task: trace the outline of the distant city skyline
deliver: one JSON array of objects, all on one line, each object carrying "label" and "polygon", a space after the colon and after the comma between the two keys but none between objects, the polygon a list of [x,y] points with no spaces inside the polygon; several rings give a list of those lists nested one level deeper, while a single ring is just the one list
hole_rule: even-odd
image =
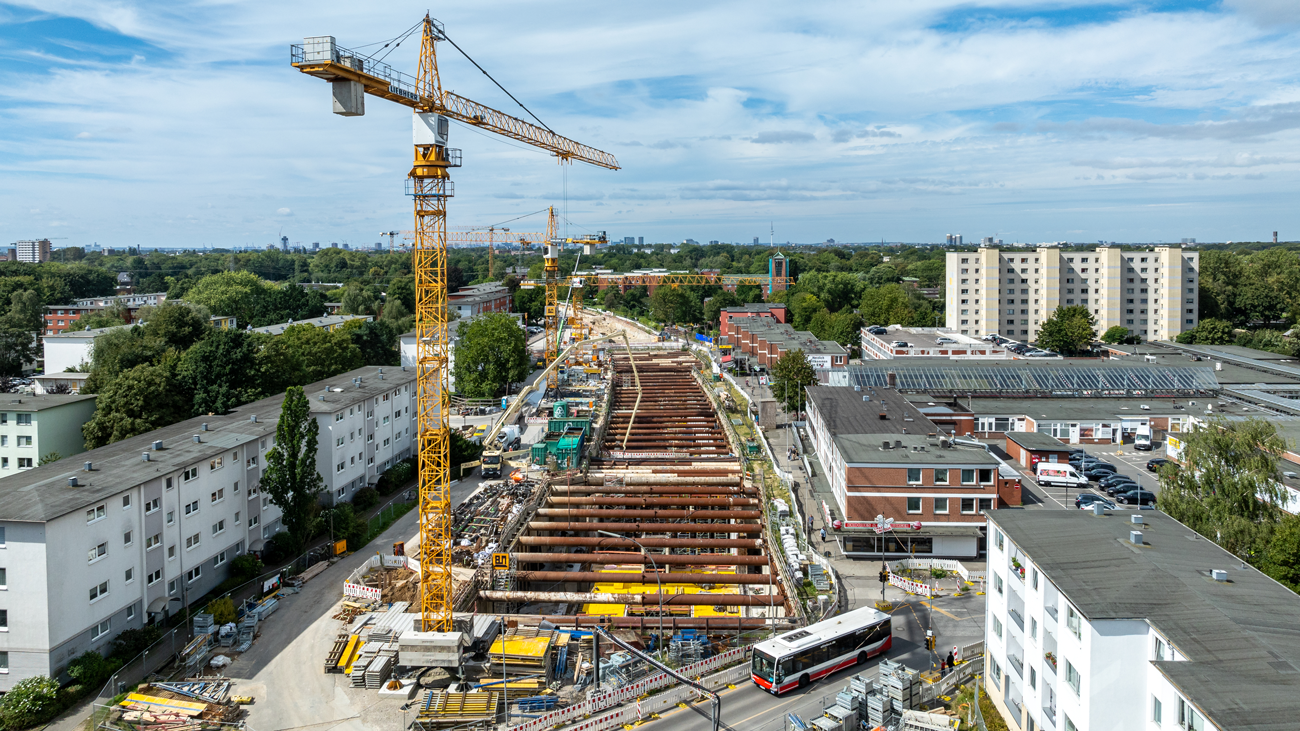
[{"label": "distant city skyline", "polygon": [[[434,9],[452,37],[555,131],[614,154],[624,169],[562,168],[544,154],[455,124],[451,145],[465,150],[447,220],[452,227],[491,225],[553,205],[567,214],[560,233],[608,232],[660,241],[736,241],[803,240],[935,242],[949,232],[1010,242],[1204,242],[1300,240],[1300,3],[1254,0],[1119,5],[1083,0],[1046,4],[1015,0],[796,6],[773,2],[668,3],[647,7],[571,1],[561,11],[531,2],[488,2]],[[0,53],[8,68],[0,106],[0,241],[60,237],[56,245],[231,247],[303,242],[334,241],[369,250],[385,231],[411,229],[412,212],[402,186],[411,158],[409,111],[372,97],[361,119],[331,115],[329,87],[290,68],[287,47],[307,36],[333,33],[341,46],[376,48],[420,19],[418,8],[366,9],[336,1],[283,4],[120,1],[109,5],[8,0],[0,3]],[[445,87],[519,117],[528,117],[453,49],[441,43],[439,61]],[[415,72],[415,44],[407,41],[384,59],[400,71]],[[522,231],[545,224],[535,216],[513,223]]]}]

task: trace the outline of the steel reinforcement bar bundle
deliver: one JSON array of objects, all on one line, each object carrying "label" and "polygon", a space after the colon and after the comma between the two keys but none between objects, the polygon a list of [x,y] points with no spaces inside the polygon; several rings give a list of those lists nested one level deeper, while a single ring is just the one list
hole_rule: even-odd
[{"label": "steel reinforcement bar bundle", "polygon": [[[592,462],[584,481],[552,486],[544,502],[512,548],[515,591],[482,591],[480,598],[492,601],[573,604],[625,604],[638,609],[638,616],[602,617],[601,621],[617,626],[656,629],[659,618],[650,609],[664,607],[666,627],[728,630],[767,626],[770,616],[794,612],[766,549],[763,528],[763,507],[758,488],[748,482],[712,404],[691,372],[699,361],[682,353],[636,355],[644,397],[633,420],[631,410],[636,390],[622,387],[627,358],[615,358],[611,420],[600,458]],[[679,616],[685,607],[769,607],[769,611],[741,610],[742,616]],[[659,593],[592,591],[593,583],[679,586]],[[685,593],[681,585],[717,590],[730,586],[729,593]],[[633,425],[626,451],[620,442],[630,419]]]}]

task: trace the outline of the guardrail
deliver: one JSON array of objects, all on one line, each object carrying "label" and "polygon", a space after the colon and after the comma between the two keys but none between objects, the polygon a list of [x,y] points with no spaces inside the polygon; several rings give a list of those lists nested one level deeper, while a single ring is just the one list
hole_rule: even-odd
[{"label": "guardrail", "polygon": [[[593,695],[583,702],[546,714],[522,724],[511,727],[516,731],[539,731],[592,715],[641,696],[654,690],[676,684],[676,680],[665,673],[660,673],[632,684]],[[742,647],[733,649],[699,662],[677,669],[680,674],[695,677],[740,660],[748,659],[751,647]],[[597,728],[592,720],[575,727],[571,731],[583,731],[587,729],[608,728],[608,724]],[[742,665],[743,670],[748,674],[748,665]]]}]

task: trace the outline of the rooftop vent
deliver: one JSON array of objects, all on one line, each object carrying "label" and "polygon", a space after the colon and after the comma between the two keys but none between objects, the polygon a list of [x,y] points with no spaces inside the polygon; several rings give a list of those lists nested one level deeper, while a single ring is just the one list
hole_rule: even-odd
[{"label": "rooftop vent", "polygon": [[1135,545],[1143,545],[1144,541],[1143,532],[1134,530],[1129,533],[1130,542]]},{"label": "rooftop vent", "polygon": [[894,443],[894,448],[897,449],[901,449],[903,445],[901,440],[895,440]]},{"label": "rooftop vent", "polygon": [[379,368],[377,371],[377,373],[382,375],[383,373],[383,368]]},{"label": "rooftop vent", "polygon": [[1294,479],[1297,477],[1297,473],[1293,471],[1284,471],[1283,476],[1289,479]]},{"label": "rooftop vent", "polygon": [[891,448],[891,444],[889,440],[883,440],[881,448],[883,450],[887,450]]},{"label": "rooftop vent", "polygon": [[258,420],[256,413],[252,415],[250,415],[250,417],[249,421],[255,424]]},{"label": "rooftop vent", "polygon": [[406,367],[404,364],[402,367],[401,365],[401,369],[404,373],[406,371]]},{"label": "rooftop vent", "polygon": [[861,386],[859,385],[854,385],[854,388],[855,392],[860,392],[861,390]]},{"label": "rooftop vent", "polygon": [[205,422],[201,424],[201,431],[205,431],[203,432],[209,431],[209,428],[208,423]]},{"label": "rooftop vent", "polygon": [[1139,408],[1142,410],[1150,410],[1150,406],[1145,404],[1141,404]]},{"label": "rooftop vent", "polygon": [[325,397],[323,394],[319,396],[319,400],[323,402],[325,401]]},{"label": "rooftop vent", "polygon": [[1096,516],[1104,516],[1104,505],[1099,502],[1094,502],[1092,506],[1093,510],[1093,514]]},{"label": "rooftop vent", "polygon": [[79,485],[78,478],[74,476],[68,478],[68,483],[69,487],[78,487]]},{"label": "rooftop vent", "polygon": [[161,450],[163,446],[163,442],[160,440],[154,440],[151,445],[151,449],[156,451]]},{"label": "rooftop vent", "polygon": [[201,436],[197,434],[193,436],[193,442],[196,443],[201,443]]},{"label": "rooftop vent", "polygon": [[1144,525],[1144,517],[1139,514],[1135,514],[1131,516],[1131,523],[1137,525]]},{"label": "rooftop vent", "polygon": [[888,420],[888,417],[889,418],[887,413],[882,411],[883,412],[879,412],[878,418],[881,420]]},{"label": "rooftop vent", "polygon": [[381,373],[377,376],[378,380],[382,381],[383,379],[383,374]]},{"label": "rooftop vent", "polygon": [[90,472],[93,470],[93,466],[92,462],[88,461],[84,463],[83,468],[85,472]]},{"label": "rooftop vent", "polygon": [[150,455],[148,451],[142,453],[142,461],[146,462],[150,461]]},{"label": "rooftop vent", "polygon": [[1228,576],[1227,571],[1215,569],[1210,572],[1212,579],[1217,582],[1228,582]]}]

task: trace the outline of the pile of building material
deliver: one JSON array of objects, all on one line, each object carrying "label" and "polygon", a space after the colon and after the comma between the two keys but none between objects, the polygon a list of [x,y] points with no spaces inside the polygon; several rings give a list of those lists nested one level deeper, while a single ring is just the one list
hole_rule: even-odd
[{"label": "pile of building material", "polygon": [[452,692],[445,690],[428,690],[419,704],[414,725],[424,731],[429,731],[479,723],[485,724],[494,722],[498,715],[502,694],[496,691],[478,691]]},{"label": "pile of building material", "polygon": [[549,675],[550,669],[549,659],[555,632],[520,632],[517,627],[496,638],[489,649],[488,654],[492,674],[515,673],[526,675],[536,674]]},{"label": "pile of building material", "polygon": [[960,719],[949,714],[911,710],[903,713],[900,731],[956,731],[960,726]]},{"label": "pile of building material", "polygon": [[193,731],[208,730],[238,723],[244,714],[240,706],[231,701],[231,682],[220,679],[192,678],[176,682],[144,684],[111,709],[99,725],[100,729],[119,729],[123,731]]}]

